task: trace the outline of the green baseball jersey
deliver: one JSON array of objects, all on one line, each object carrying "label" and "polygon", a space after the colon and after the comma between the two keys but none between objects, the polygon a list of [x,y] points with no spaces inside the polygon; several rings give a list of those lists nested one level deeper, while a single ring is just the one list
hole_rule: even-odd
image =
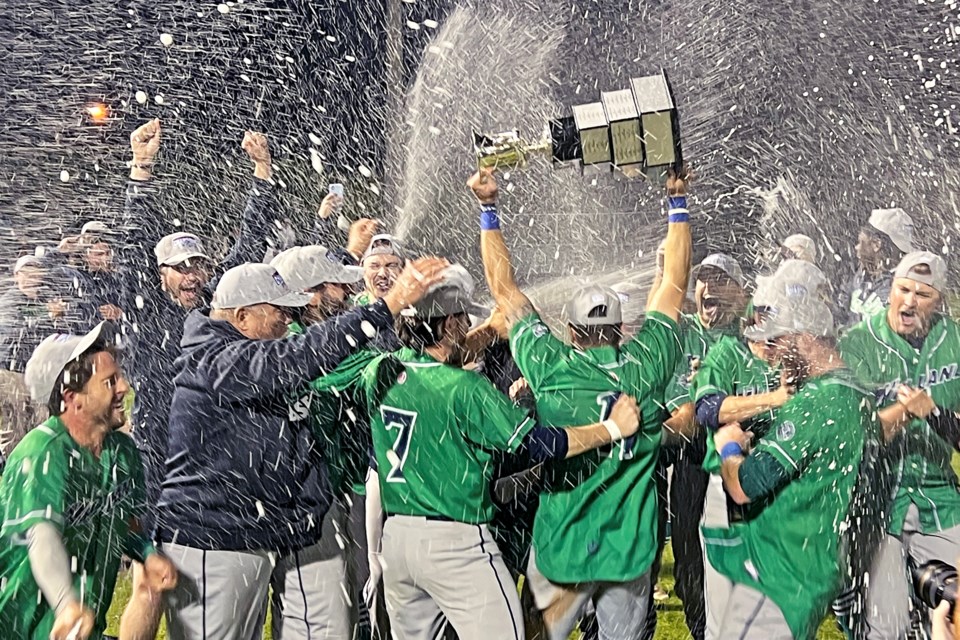
[{"label": "green baseball jersey", "polygon": [[751,455],[761,452],[771,455],[791,479],[782,489],[756,505],[760,508],[751,519],[732,528],[703,528],[704,540],[710,564],[735,583],[745,584],[765,594],[780,608],[795,638],[812,639],[833,598],[839,593],[846,570],[848,519],[853,494],[866,483],[861,479],[861,463],[867,441],[875,449],[879,444],[880,430],[871,393],[858,384],[850,371],[837,370],[810,380],[780,410],[768,434],[760,439]]},{"label": "green baseball jersey", "polygon": [[[920,349],[916,349],[889,327],[885,310],[855,325],[840,340],[839,347],[844,359],[865,384],[876,390],[877,403],[882,408],[895,403],[897,390],[901,384],[926,389],[938,406],[950,411],[960,411],[960,328],[956,322],[946,317],[936,319]],[[934,432],[925,420],[911,421],[897,441],[901,454],[897,476],[899,481],[891,511],[889,532],[899,536],[908,507],[913,503],[919,511],[922,533],[930,533],[960,525],[960,491],[956,475],[950,466],[954,448]]]},{"label": "green baseball jersey", "polygon": [[[707,353],[691,383],[691,392],[694,402],[711,395],[724,394],[731,396],[749,396],[764,393],[778,388],[780,381],[779,369],[772,368],[763,360],[755,356],[741,338],[727,335],[720,338]],[[707,450],[703,465],[704,469],[711,473],[719,473],[721,460],[715,446],[712,433],[707,433]],[[758,435],[764,434],[775,414],[772,410],[754,417],[743,426]]]},{"label": "green baseball jersey", "polygon": [[677,323],[661,313],[651,312],[637,335],[619,348],[606,347],[577,350],[553,336],[537,314],[530,314],[511,328],[511,349],[519,368],[535,396],[538,419],[545,427],[591,424],[607,418],[621,391],[635,397],[640,407],[642,424],[637,434],[610,446],[550,464],[535,520],[533,541],[538,569],[550,580],[560,583],[634,580],[649,570],[657,549],[657,512],[654,473],[660,445],[662,423],[667,414],[660,400],[681,355]]},{"label": "green baseball jersey", "polygon": [[536,422],[523,410],[518,408],[477,373],[443,364],[426,355],[404,347],[393,355],[378,357],[362,374],[370,414],[373,446],[379,475],[383,507],[387,514],[438,517],[470,524],[488,523],[493,517],[494,507],[490,493],[490,484],[494,470],[494,454],[498,451],[515,452]]},{"label": "green baseball jersey", "polygon": [[145,537],[130,533],[131,522],[142,512],[145,501],[142,461],[130,437],[117,431],[106,435],[99,458],[73,440],[58,417],[53,417],[29,432],[11,453],[0,484],[0,501],[3,511],[3,523],[0,529],[0,621],[5,637],[44,640],[49,637],[55,617],[35,582],[29,561],[26,534],[31,527],[42,522],[52,523],[60,531],[67,553],[73,559],[74,589],[97,618],[92,638],[99,638],[106,627],[106,615],[112,599],[121,555],[126,554],[141,560],[154,550]]},{"label": "green baseball jersey", "polygon": [[693,401],[691,390],[692,379],[695,372],[693,366],[695,361],[703,362],[709,350],[725,335],[738,335],[738,326],[711,329],[705,328],[697,314],[686,314],[681,317],[680,326],[680,332],[683,356],[676,366],[664,397],[668,411],[673,412],[683,405]]}]

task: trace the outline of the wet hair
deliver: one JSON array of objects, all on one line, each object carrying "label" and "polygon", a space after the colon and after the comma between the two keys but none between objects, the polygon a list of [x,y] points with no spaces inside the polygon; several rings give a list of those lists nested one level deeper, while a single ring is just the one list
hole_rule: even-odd
[{"label": "wet hair", "polygon": [[456,314],[452,316],[441,316],[433,318],[425,319],[402,315],[398,317],[395,323],[397,336],[402,344],[419,352],[423,352],[426,348],[436,346],[443,338],[443,326],[447,318],[462,314]]},{"label": "wet hair", "polygon": [[66,411],[62,400],[66,391],[81,392],[92,378],[95,372],[94,360],[99,353],[106,352],[119,361],[119,349],[98,342],[93,345],[79,357],[69,362],[58,377],[46,405],[51,416],[59,416]]}]

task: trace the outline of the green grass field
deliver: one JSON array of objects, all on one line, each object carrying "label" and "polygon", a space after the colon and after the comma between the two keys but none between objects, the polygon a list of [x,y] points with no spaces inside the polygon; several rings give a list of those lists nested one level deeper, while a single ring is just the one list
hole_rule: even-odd
[{"label": "green grass field", "polygon": [[[664,555],[660,583],[670,594],[670,598],[658,608],[658,622],[655,640],[687,640],[690,636],[685,623],[681,603],[673,592],[674,583],[673,570],[674,561],[671,547],[668,542]],[[116,635],[118,631],[120,616],[130,596],[131,584],[128,574],[123,574],[118,581],[113,603],[108,616],[108,635]],[[843,636],[837,629],[835,622],[831,617],[823,622],[817,635],[817,640],[843,640]],[[272,640],[269,616],[263,637],[266,640]],[[157,640],[166,640],[166,634],[162,627]],[[576,633],[571,640],[578,638]]]}]

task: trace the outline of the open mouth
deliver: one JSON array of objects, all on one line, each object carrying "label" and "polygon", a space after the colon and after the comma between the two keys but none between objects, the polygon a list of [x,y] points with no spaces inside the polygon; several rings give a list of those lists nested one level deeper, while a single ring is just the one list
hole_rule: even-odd
[{"label": "open mouth", "polygon": [[388,279],[377,279],[374,284],[377,292],[383,295],[389,292],[392,286],[392,282]]},{"label": "open mouth", "polygon": [[907,327],[915,327],[918,323],[916,311],[914,310],[904,310],[900,312],[900,321],[902,326]]}]

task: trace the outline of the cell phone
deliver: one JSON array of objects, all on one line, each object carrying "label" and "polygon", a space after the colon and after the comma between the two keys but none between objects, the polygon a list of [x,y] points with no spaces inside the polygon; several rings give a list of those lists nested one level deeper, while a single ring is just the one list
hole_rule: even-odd
[{"label": "cell phone", "polygon": [[339,183],[331,183],[328,188],[328,192],[336,195],[342,198],[344,195],[344,188],[343,184]]}]

